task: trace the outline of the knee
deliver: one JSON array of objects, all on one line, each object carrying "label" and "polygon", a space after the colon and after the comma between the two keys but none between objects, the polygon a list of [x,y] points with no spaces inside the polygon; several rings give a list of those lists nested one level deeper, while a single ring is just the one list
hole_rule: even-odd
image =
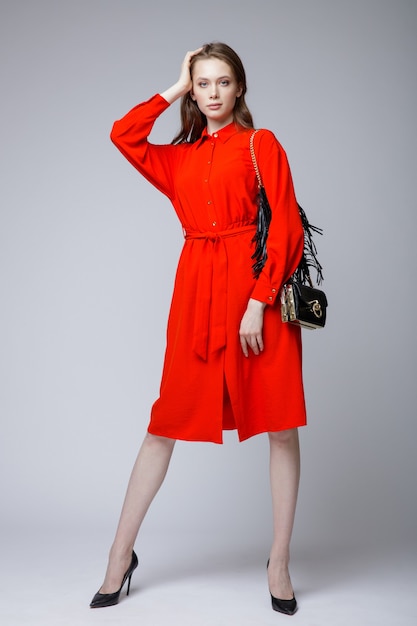
[{"label": "knee", "polygon": [[164,448],[171,449],[174,447],[176,440],[170,438],[154,435],[148,432],[147,431],[144,442],[146,446],[157,448]]},{"label": "knee", "polygon": [[282,447],[287,447],[293,445],[298,442],[298,432],[297,428],[293,428],[293,429],[271,432],[268,433],[270,444],[275,446]]}]

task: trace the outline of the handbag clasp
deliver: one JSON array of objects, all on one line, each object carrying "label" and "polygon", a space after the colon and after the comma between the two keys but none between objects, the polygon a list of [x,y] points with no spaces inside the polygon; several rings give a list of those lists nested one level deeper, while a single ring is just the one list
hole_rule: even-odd
[{"label": "handbag clasp", "polygon": [[318,300],[314,300],[309,303],[312,311],[315,316],[320,319],[322,317],[323,313],[321,305],[319,301]]}]

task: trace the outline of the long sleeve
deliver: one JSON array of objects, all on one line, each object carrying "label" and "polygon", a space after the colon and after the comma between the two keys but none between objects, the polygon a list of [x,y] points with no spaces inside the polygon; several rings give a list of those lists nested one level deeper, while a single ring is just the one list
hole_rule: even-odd
[{"label": "long sleeve", "polygon": [[268,258],[252,292],[252,298],[272,305],[279,295],[280,289],[285,282],[292,274],[298,265],[302,255],[304,236],[286,153],[271,131],[263,130],[255,136],[255,152],[262,179],[271,209],[272,214],[267,243],[267,250]]},{"label": "long sleeve", "polygon": [[129,162],[153,185],[172,200],[174,195],[174,181],[176,156],[179,148],[170,144],[166,145],[155,145],[150,143],[148,139],[156,119],[169,107],[169,103],[158,93],[147,101],[136,106],[122,118],[114,123],[110,136],[112,141]]}]

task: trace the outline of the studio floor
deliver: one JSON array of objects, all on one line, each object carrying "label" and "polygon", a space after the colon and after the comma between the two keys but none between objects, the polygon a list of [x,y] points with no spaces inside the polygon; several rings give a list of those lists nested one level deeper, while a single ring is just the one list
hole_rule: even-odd
[{"label": "studio floor", "polygon": [[133,576],[130,596],[126,597],[124,590],[117,606],[92,611],[88,604],[100,585],[106,561],[107,533],[80,532],[12,529],[4,532],[2,549],[0,623],[6,626],[84,626],[109,624],[155,626],[251,626],[281,624],[312,626],[415,626],[417,622],[417,554],[405,546],[401,549],[327,548],[310,547],[305,551],[298,546],[293,549],[291,572],[300,608],[296,615],[289,617],[272,611],[267,591],[265,564],[266,556],[253,547],[216,543],[216,538],[175,534],[163,537],[148,535],[142,545],[138,545],[139,566]]}]

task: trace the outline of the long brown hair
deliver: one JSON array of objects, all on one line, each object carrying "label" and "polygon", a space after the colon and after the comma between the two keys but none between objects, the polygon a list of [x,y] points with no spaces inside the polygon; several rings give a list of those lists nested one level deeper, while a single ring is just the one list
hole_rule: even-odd
[{"label": "long brown hair", "polygon": [[[249,129],[253,128],[253,121],[252,116],[245,102],[245,94],[247,90],[246,77],[245,71],[241,60],[234,50],[224,43],[216,42],[212,42],[204,45],[202,50],[191,59],[190,68],[190,73],[192,77],[194,64],[199,60],[203,59],[216,58],[227,63],[231,69],[238,84],[242,91],[241,95],[237,98],[233,112],[234,120],[236,124]],[[175,144],[187,142],[193,143],[199,139],[207,123],[206,117],[199,109],[197,104],[191,97],[190,91],[182,97],[180,113],[181,117],[181,129],[171,143]]]}]

